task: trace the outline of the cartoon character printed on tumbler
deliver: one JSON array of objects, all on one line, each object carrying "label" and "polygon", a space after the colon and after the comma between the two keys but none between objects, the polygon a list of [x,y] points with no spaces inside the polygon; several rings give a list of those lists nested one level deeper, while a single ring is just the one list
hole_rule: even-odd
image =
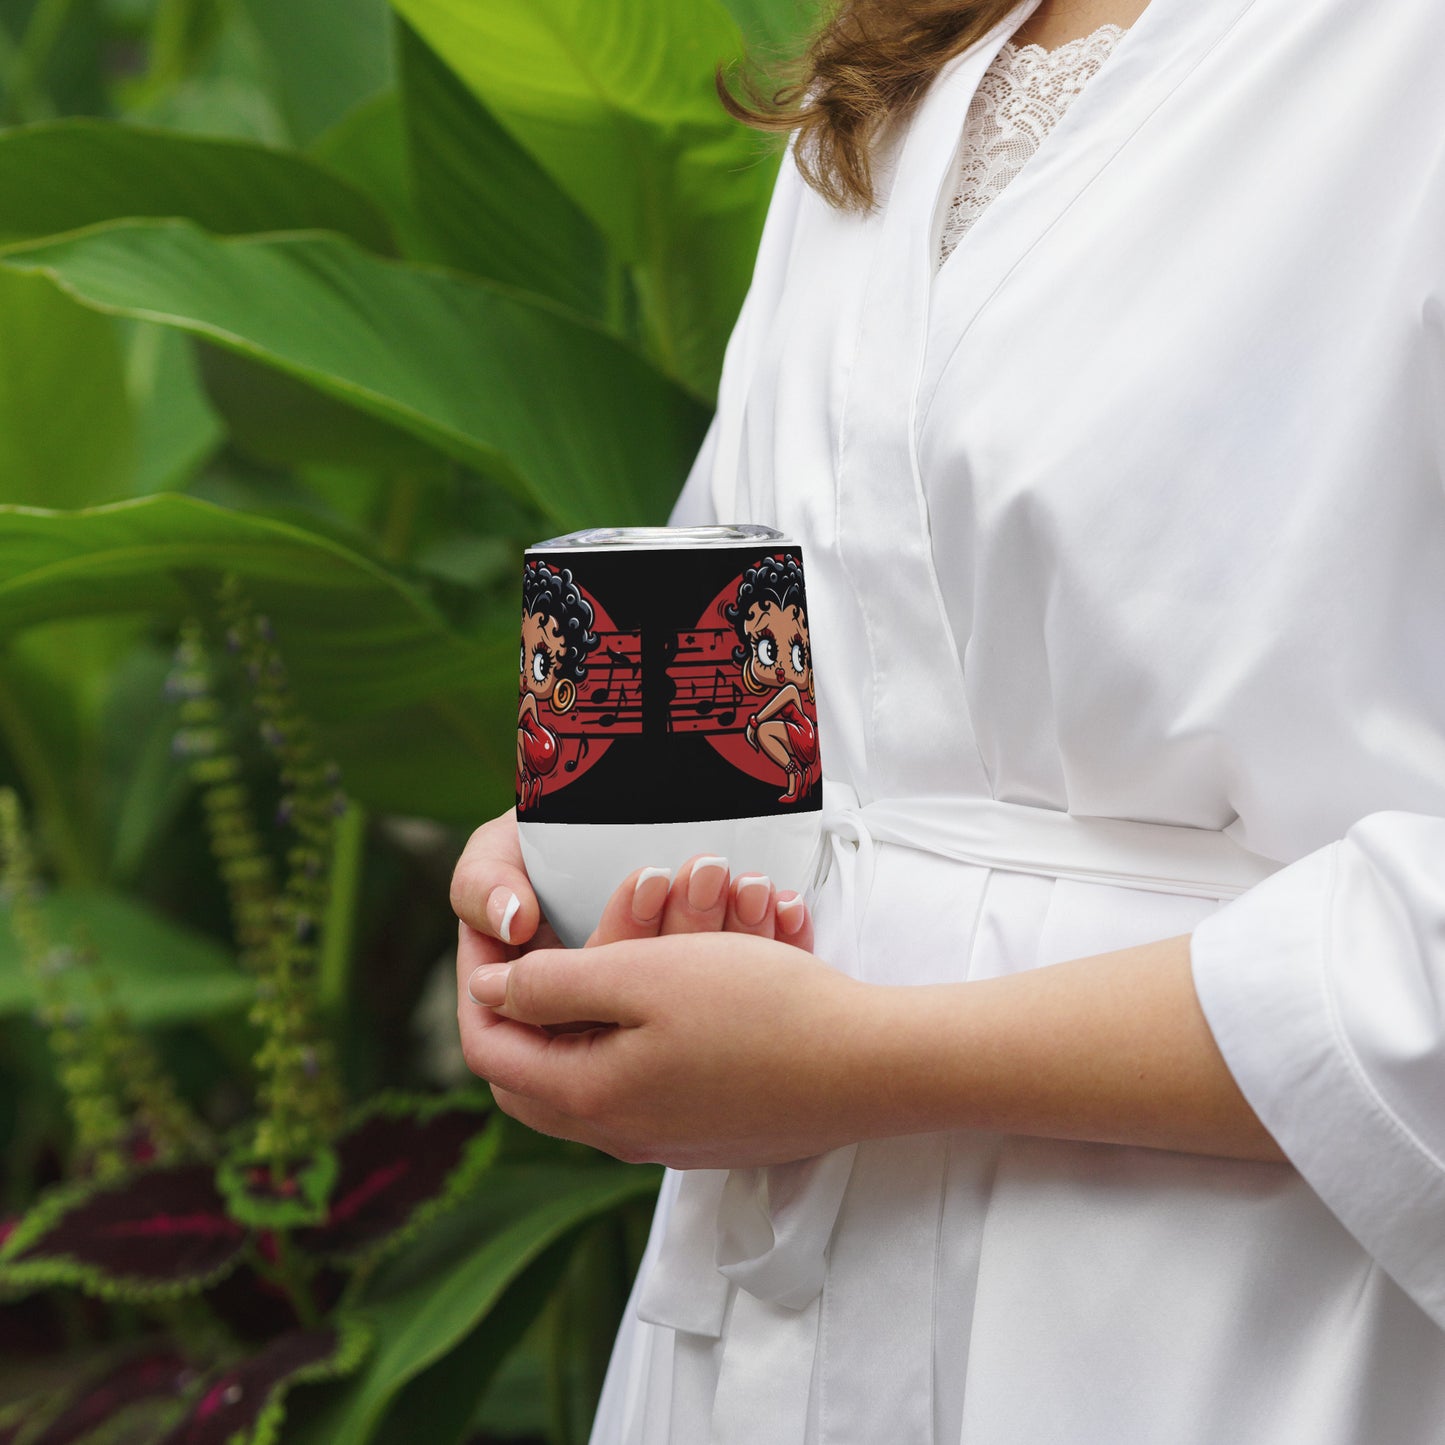
[{"label": "cartoon character printed on tumbler", "polygon": [[723,609],[739,640],[732,657],[741,665],[743,684],[751,695],[767,698],[748,718],[745,736],[750,747],[768,757],[783,773],[788,787],[778,801],[792,804],[805,797],[820,777],[814,689],[802,567],[792,555],[763,558],[741,575],[735,603]]},{"label": "cartoon character printed on tumbler", "polygon": [[543,719],[539,708],[545,702],[557,716],[568,713],[577,701],[579,686],[587,674],[586,658],[598,645],[593,608],[574,581],[570,569],[555,569],[537,560],[524,568],[520,660],[520,686],[516,762],[518,807],[523,810],[536,805],[543,794],[543,780],[556,770],[560,756],[560,738]]}]

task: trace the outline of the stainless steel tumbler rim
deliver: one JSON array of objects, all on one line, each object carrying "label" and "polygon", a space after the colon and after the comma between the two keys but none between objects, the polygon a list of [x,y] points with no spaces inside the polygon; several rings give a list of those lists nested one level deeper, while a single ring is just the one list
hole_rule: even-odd
[{"label": "stainless steel tumbler rim", "polygon": [[623,550],[635,548],[651,550],[670,548],[692,549],[768,545],[791,542],[787,535],[770,527],[751,524],[726,524],[710,526],[594,528],[581,530],[536,543],[526,549],[528,554],[536,552]]}]

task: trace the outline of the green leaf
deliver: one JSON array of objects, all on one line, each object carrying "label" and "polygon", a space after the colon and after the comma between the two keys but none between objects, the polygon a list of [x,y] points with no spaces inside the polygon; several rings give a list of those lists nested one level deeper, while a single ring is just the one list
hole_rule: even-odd
[{"label": "green leaf", "polygon": [[400,64],[404,113],[418,210],[438,242],[444,259],[473,273],[542,294],[595,318],[606,319],[609,257],[606,242],[590,220],[411,29],[400,24]]},{"label": "green leaf", "polygon": [[394,1397],[372,1439],[372,1445],[414,1445],[416,1420],[424,1416],[436,1442],[465,1441],[480,1402],[486,1398],[503,1364],[545,1307],[562,1276],[573,1248],[573,1236],[565,1237],[531,1264],[506,1290],[479,1325],[455,1348],[413,1379]]},{"label": "green leaf", "polygon": [[383,89],[390,81],[390,16],[386,0],[246,0],[246,7],[268,51],[289,126],[298,143],[306,145],[358,101]]},{"label": "green leaf", "polygon": [[164,130],[90,119],[75,118],[0,132],[0,243],[10,244],[121,218],[187,217],[206,230],[223,235],[309,229],[331,230],[350,236],[364,246],[387,254],[395,250],[387,222],[368,198],[320,164],[300,155],[244,141],[195,137]]},{"label": "green leaf", "polygon": [[[102,761],[103,722],[117,668],[137,647],[139,625],[135,619],[94,617],[68,620],[27,633],[0,650],[0,736],[37,810],[42,851],[53,861],[63,882],[90,885],[104,877],[106,849],[105,813],[113,799],[112,780]],[[150,696],[149,715],[157,713],[158,687]]]},{"label": "green leaf", "polygon": [[[50,938],[56,946],[72,944],[79,929],[115,982],[115,996],[133,1022],[141,1026],[158,1026],[242,1009],[253,999],[254,981],[240,971],[225,948],[124,895],[100,889],[59,889],[39,900]],[[0,1016],[31,1010],[39,1000],[4,912],[0,910]],[[83,1014],[97,1003],[79,970],[74,985],[66,990],[67,1002]]]},{"label": "green leaf", "polygon": [[116,96],[128,117],[182,132],[252,140],[281,146],[291,141],[266,49],[240,0],[158,0],[148,50],[151,62],[147,73],[119,82]]},{"label": "green leaf", "polygon": [[126,356],[127,382],[137,426],[137,460],[131,490],[135,496],[166,490],[181,490],[224,439],[224,429],[205,393],[196,369],[191,339],[171,328],[132,322]]},{"label": "green leaf", "polygon": [[327,393],[419,436],[535,501],[562,526],[658,522],[681,484],[706,424],[706,411],[624,344],[560,310],[487,282],[377,258],[337,238],[297,235],[268,239],[217,239],[183,221],[148,221],[93,229],[5,254],[3,266],[48,275],[88,306],[180,327],[295,376]]},{"label": "green leaf", "polygon": [[415,436],[246,355],[205,342],[197,342],[196,357],[209,400],[221,414],[233,445],[250,457],[279,467],[332,466],[358,467],[380,475],[408,472],[426,476],[441,475],[454,464],[434,447]]},{"label": "green leaf", "polygon": [[573,0],[393,0],[394,6],[605,234],[623,260],[636,266],[654,347],[669,371],[703,397],[713,394],[724,345],[746,288],[775,169],[753,135],[727,118],[715,95],[714,72],[740,56],[743,38],[719,0],[631,0],[627,4]]},{"label": "green leaf", "polygon": [[79,305],[40,276],[0,271],[0,502],[72,508],[128,495],[134,457],[134,424],[126,389],[123,361],[115,322]]},{"label": "green leaf", "polygon": [[401,244],[403,254],[414,261],[444,262],[444,252],[420,218],[414,203],[401,98],[395,89],[390,89],[357,104],[311,144],[309,154],[365,194],[383,211]]},{"label": "green leaf", "polygon": [[765,63],[780,58],[791,58],[800,51],[806,39],[816,27],[823,13],[821,0],[722,0],[747,39],[750,54]]},{"label": "green leaf", "polygon": [[259,610],[271,619],[301,706],[317,726],[324,749],[342,765],[348,790],[369,806],[471,824],[504,808],[513,766],[515,633],[485,645],[454,633],[419,594],[384,568],[336,542],[293,525],[228,511],[188,497],[163,496],[70,514],[0,508],[0,638],[58,617],[135,614],[176,619],[209,605],[211,581],[225,571],[239,575]]},{"label": "green leaf", "polygon": [[657,1188],[658,1171],[606,1165],[588,1168],[499,1164],[488,1175],[488,1187],[471,1202],[436,1223],[414,1247],[381,1267],[355,1310],[372,1324],[379,1346],[366,1364],[296,1436],[296,1445],[359,1445],[370,1439],[388,1405],[406,1385],[468,1338],[518,1278],[556,1244],[592,1219]]}]

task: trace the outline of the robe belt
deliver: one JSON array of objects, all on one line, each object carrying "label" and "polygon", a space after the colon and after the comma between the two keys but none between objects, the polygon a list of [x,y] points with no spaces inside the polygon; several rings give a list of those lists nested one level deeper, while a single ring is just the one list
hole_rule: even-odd
[{"label": "robe belt", "polygon": [[[1067,813],[978,797],[889,798],[863,804],[850,786],[825,780],[821,861],[813,892],[821,955],[845,972],[859,977],[858,941],[871,889],[877,843],[887,843],[974,865],[1075,881],[1215,899],[1237,897],[1283,865],[1249,851],[1223,831]],[[857,1148],[847,1146],[810,1159],[766,1167],[688,1171],[682,1177],[652,1269],[638,1298],[638,1314],[646,1321],[713,1338],[721,1336],[731,1284],[768,1303],[802,1311],[819,1295],[826,1270],[827,1251]],[[830,912],[839,926],[827,949],[822,934]]]}]

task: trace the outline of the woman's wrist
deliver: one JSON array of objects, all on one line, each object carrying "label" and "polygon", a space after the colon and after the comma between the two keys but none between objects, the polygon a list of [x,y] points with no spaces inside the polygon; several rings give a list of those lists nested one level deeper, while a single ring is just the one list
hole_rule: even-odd
[{"label": "woman's wrist", "polygon": [[1170,939],[997,978],[941,986],[867,986],[867,1024],[857,1036],[867,1084],[857,1106],[859,1137],[964,1129],[1143,1146],[1246,1159],[1277,1160],[1284,1158],[1235,1085],[1217,1049],[1193,990],[1187,934]]}]

